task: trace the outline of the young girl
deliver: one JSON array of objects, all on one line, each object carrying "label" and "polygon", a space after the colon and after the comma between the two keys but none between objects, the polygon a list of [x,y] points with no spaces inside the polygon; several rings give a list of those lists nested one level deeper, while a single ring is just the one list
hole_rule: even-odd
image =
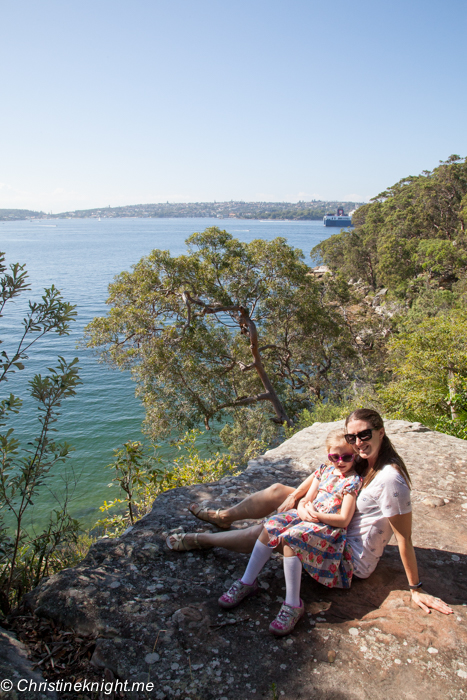
[{"label": "young girl", "polygon": [[353,573],[351,549],[346,540],[346,529],[355,511],[356,499],[363,481],[354,468],[356,454],[345,440],[343,429],[330,431],[325,442],[329,461],[314,472],[314,478],[306,496],[298,503],[297,508],[268,518],[252,552],[246,571],[242,578],[234,583],[230,589],[219,598],[219,605],[224,608],[232,608],[258,589],[257,577],[275,548],[281,547],[284,555],[284,570],[286,585],[286,599],[278,615],[268,629],[278,637],[290,633],[304,613],[304,605],[300,597],[302,565],[312,578],[329,587],[349,588]]}]

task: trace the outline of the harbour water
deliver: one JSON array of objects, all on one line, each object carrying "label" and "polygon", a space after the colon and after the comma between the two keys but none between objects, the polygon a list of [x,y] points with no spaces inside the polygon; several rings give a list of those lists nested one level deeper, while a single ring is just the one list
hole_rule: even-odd
[{"label": "harbour water", "polygon": [[[214,225],[224,229],[245,242],[258,238],[270,240],[279,236],[286,238],[289,244],[302,249],[307,263],[311,263],[309,254],[314,245],[331,234],[321,221],[277,221],[197,219],[81,219],[0,222],[0,250],[5,251],[7,264],[18,262],[26,265],[32,290],[20,300],[7,305],[0,329],[3,348],[10,352],[18,338],[28,299],[39,299],[43,289],[53,284],[62,292],[64,298],[77,306],[78,316],[68,337],[47,336],[32,348],[24,371],[17,373],[2,389],[2,398],[11,392],[24,398],[24,407],[19,416],[12,421],[17,437],[27,441],[38,432],[37,410],[26,394],[26,382],[36,373],[43,373],[56,363],[57,354],[69,360],[78,355],[82,382],[75,397],[64,404],[59,423],[58,439],[70,442],[76,450],[66,465],[55,468],[51,491],[43,494],[33,507],[36,525],[44,521],[56,502],[53,493],[62,491],[65,475],[73,472],[78,476],[71,509],[72,514],[89,527],[99,516],[98,506],[116,495],[107,488],[112,473],[105,467],[112,461],[114,448],[120,447],[125,441],[142,439],[141,427],[144,411],[134,392],[135,387],[129,373],[112,370],[100,363],[91,351],[77,346],[82,337],[84,328],[94,317],[106,314],[107,287],[117,273],[130,269],[140,258],[156,248],[167,249],[175,256],[186,252],[185,239],[193,233]],[[165,449],[168,454],[171,448],[165,444]]]}]

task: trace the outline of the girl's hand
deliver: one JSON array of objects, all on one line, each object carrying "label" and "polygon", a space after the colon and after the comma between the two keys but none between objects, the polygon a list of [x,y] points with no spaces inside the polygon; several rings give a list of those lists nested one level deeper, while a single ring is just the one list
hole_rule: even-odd
[{"label": "girl's hand", "polygon": [[278,513],[286,512],[287,511],[295,508],[296,500],[296,498],[293,493],[289,495],[279,507],[278,509]]},{"label": "girl's hand", "polygon": [[299,502],[297,509],[298,514],[302,521],[306,521],[311,522],[311,517],[305,505],[304,506],[302,502]]},{"label": "girl's hand", "polygon": [[431,612],[431,609],[436,610],[444,614],[450,614],[454,611],[445,603],[440,599],[415,589],[412,593],[412,600],[423,610],[428,614]]},{"label": "girl's hand", "polygon": [[318,516],[318,512],[313,508],[313,504],[311,503],[307,503],[304,507],[307,512],[309,516],[308,520],[311,522],[317,523],[321,522]]}]

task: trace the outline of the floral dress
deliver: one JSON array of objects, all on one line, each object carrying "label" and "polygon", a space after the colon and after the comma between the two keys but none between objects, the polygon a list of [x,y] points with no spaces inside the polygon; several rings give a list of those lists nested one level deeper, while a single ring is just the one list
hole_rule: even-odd
[{"label": "floral dress", "polygon": [[[329,587],[350,588],[353,573],[352,550],[347,540],[346,529],[329,526],[323,523],[314,523],[301,520],[296,509],[272,516],[265,521],[264,525],[269,535],[269,547],[276,547],[280,540],[291,547],[301,561],[304,568],[315,580]],[[351,492],[358,496],[363,480],[356,474],[346,475],[334,474],[335,466],[323,465],[312,475],[320,481],[318,492],[313,504],[315,510],[336,515],[340,512],[344,495]]]}]

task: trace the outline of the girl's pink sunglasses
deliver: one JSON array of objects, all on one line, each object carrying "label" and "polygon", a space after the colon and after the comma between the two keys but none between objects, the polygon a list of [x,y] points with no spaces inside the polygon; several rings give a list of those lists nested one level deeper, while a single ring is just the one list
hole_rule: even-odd
[{"label": "girl's pink sunglasses", "polygon": [[345,462],[343,463],[348,463],[352,462],[355,457],[355,454],[351,454],[347,453],[349,454],[338,455],[340,454],[328,454],[328,457],[332,462],[337,463],[340,461]]}]

